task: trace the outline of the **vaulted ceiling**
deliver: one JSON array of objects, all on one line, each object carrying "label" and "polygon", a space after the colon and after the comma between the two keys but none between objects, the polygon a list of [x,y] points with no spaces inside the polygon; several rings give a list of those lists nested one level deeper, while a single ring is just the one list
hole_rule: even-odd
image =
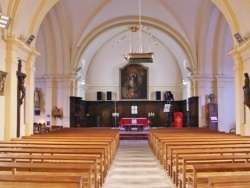
[{"label": "vaulted ceiling", "polygon": [[[229,28],[223,16],[214,4],[209,0],[142,0],[139,7],[139,0],[60,0],[49,12],[43,21],[38,34],[36,48],[43,51],[42,56],[38,60],[37,66],[39,70],[44,70],[35,74],[40,77],[45,71],[47,75],[60,74],[71,74],[73,70],[83,66],[81,76],[91,84],[91,80],[90,71],[101,66],[94,63],[101,59],[100,55],[104,53],[103,60],[108,61],[107,66],[120,67],[126,62],[123,57],[112,49],[112,45],[122,42],[124,36],[127,36],[131,26],[138,26],[139,14],[143,26],[151,28],[151,34],[155,41],[152,46],[152,49],[155,53],[155,60],[159,68],[154,72],[165,71],[169,71],[171,66],[174,74],[170,77],[175,78],[173,84],[177,84],[182,82],[186,75],[185,65],[191,68],[194,73],[210,75],[220,73],[232,75],[232,69],[227,67],[216,69],[207,69],[208,64],[210,66],[220,60],[229,61],[228,52],[232,46],[233,42]],[[60,62],[61,66],[53,65],[48,62]],[[42,66],[44,61],[49,64],[46,67]],[[126,47],[129,51],[129,42]],[[227,73],[222,70],[230,70]],[[225,41],[224,45],[219,45]]]}]

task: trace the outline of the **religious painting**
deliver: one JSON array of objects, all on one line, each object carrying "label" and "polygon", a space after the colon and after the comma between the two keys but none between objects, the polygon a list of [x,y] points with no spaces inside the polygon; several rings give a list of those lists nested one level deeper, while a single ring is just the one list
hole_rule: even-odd
[{"label": "religious painting", "polygon": [[4,95],[4,91],[6,82],[6,78],[7,74],[6,72],[0,71],[0,96],[3,96]]},{"label": "religious painting", "polygon": [[140,64],[131,64],[131,63],[126,65],[122,68],[120,68],[120,94],[121,100],[147,100],[148,98],[148,68]]}]

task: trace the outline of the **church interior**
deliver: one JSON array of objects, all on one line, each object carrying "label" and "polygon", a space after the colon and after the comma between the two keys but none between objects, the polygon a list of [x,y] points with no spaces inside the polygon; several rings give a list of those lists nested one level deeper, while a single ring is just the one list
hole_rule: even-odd
[{"label": "church interior", "polygon": [[[202,144],[208,150],[215,149],[221,154],[222,143],[226,153],[235,154],[239,150],[242,158],[222,158],[223,162],[237,160],[239,164],[233,164],[229,171],[238,176],[236,184],[232,179],[231,185],[242,187],[249,185],[247,173],[237,174],[235,168],[248,170],[248,137],[250,133],[250,83],[248,75],[250,71],[250,39],[250,27],[248,23],[250,15],[250,0],[244,0],[101,0],[45,0],[41,1],[27,0],[0,0],[0,7],[0,145],[0,165],[7,156],[1,156],[3,152],[7,153],[14,149],[11,144],[30,144],[30,146],[22,146],[23,152],[30,150],[39,153],[40,143],[44,148],[44,154],[53,154],[48,150],[58,147],[65,150],[85,150],[92,152],[98,152],[97,159],[91,158],[91,165],[85,161],[79,170],[85,170],[89,176],[77,177],[60,182],[50,179],[54,183],[58,183],[58,187],[65,188],[70,181],[77,181],[81,187],[123,188],[129,182],[130,174],[127,181],[117,183],[121,175],[112,171],[113,167],[139,160],[135,156],[145,151],[143,159],[137,162],[138,172],[143,171],[139,167],[142,162],[145,167],[158,166],[162,171],[157,178],[165,176],[170,181],[160,179],[158,187],[186,187],[191,182],[191,186],[198,187],[200,177],[190,173],[182,164],[178,167],[178,161],[177,148],[181,150],[189,145],[192,152],[202,150]],[[212,178],[205,178],[208,186],[220,187],[229,185]],[[192,165],[192,170],[212,170],[208,167]],[[150,176],[146,184],[151,188],[150,182],[159,181]],[[69,160],[71,159],[56,156],[54,160]],[[32,166],[46,170],[52,167],[46,166]],[[61,167],[66,171],[73,166],[66,165]],[[24,168],[28,166],[11,166],[7,168]],[[0,184],[8,178],[0,176]],[[215,155],[207,160],[219,160]],[[43,182],[45,186],[49,187],[52,182]],[[232,144],[239,147],[232,152]],[[188,143],[177,143],[177,138]],[[149,164],[153,157],[156,163]],[[223,164],[216,164],[220,170]],[[53,160],[46,156],[43,160]],[[179,160],[192,160],[184,157]],[[46,179],[41,176],[40,183]],[[141,178],[135,178],[134,184]],[[188,153],[190,157],[196,153]],[[245,167],[241,162],[246,161]],[[217,143],[210,143],[211,139]],[[201,157],[196,161],[205,159]],[[181,173],[183,169],[188,172]],[[17,175],[15,181],[19,181]]]}]

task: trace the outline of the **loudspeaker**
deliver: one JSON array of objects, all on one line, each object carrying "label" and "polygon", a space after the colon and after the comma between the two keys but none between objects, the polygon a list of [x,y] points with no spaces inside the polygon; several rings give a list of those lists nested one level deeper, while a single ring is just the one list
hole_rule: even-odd
[{"label": "loudspeaker", "polygon": [[97,94],[97,100],[102,100],[102,92],[98,91]]},{"label": "loudspeaker", "polygon": [[112,92],[111,91],[107,91],[107,100],[112,100]]},{"label": "loudspeaker", "polygon": [[161,91],[156,91],[156,100],[161,100]]},{"label": "loudspeaker", "polygon": [[35,36],[33,35],[31,35],[26,42],[27,45],[30,45],[33,40],[34,40]]}]

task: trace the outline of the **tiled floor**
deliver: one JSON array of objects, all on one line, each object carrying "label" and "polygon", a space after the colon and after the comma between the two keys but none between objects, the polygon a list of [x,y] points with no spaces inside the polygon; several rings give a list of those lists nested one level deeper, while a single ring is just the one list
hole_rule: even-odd
[{"label": "tiled floor", "polygon": [[175,187],[158,161],[155,157],[148,145],[148,140],[120,140],[120,146],[117,153],[116,157],[109,171],[104,184],[103,188],[173,188]]}]

